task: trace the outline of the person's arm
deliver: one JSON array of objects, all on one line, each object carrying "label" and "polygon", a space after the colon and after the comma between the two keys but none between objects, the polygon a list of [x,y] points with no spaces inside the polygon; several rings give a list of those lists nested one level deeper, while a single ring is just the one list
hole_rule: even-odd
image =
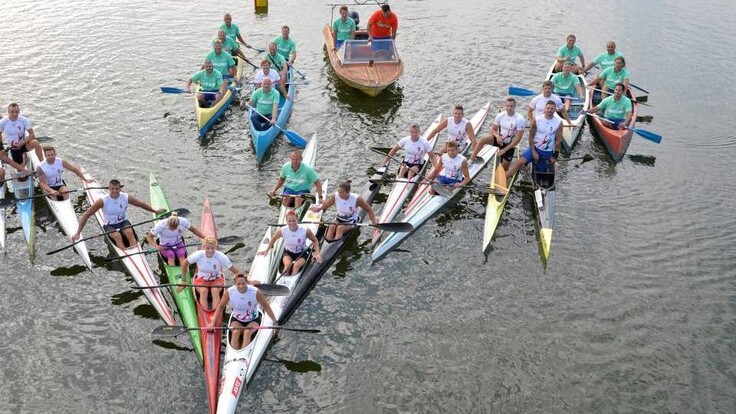
[{"label": "person's arm", "polygon": [[331,26],[331,28],[330,28],[333,41],[333,50],[335,50],[335,48],[334,48],[337,43],[337,31],[336,27],[339,20],[341,20],[339,17],[337,21],[336,19]]},{"label": "person's arm", "polygon": [[505,149],[510,149],[516,147],[520,142],[522,140],[524,128],[520,128],[515,132],[514,137],[510,143]]},{"label": "person's arm", "polygon": [[152,213],[160,214],[165,212],[166,210],[162,208],[156,209],[149,204],[129,194],[128,199],[129,204],[133,205],[146,210]]},{"label": "person's arm", "polygon": [[392,12],[393,16],[394,16],[392,28],[392,39],[395,39],[397,34],[398,26],[398,18],[396,14]]},{"label": "person's arm", "polygon": [[246,42],[245,41],[241,34],[238,32],[236,36],[236,37],[240,42],[242,44],[248,48],[252,48],[251,45],[250,45]]},{"label": "person's arm", "polygon": [[559,111],[561,114],[563,119],[564,119],[567,121],[568,125],[572,125],[572,122],[569,116],[567,109],[565,109],[564,104],[559,110]]},{"label": "person's arm", "polygon": [[[4,150],[0,150],[0,161],[1,161],[9,165],[18,171],[23,171],[25,170],[25,166],[23,166],[15,162],[12,158],[13,157],[8,157],[6,151]],[[1,133],[0,135],[0,141],[2,140]]]},{"label": "person's arm", "polygon": [[621,125],[628,128],[629,127],[633,128],[632,121],[632,112],[631,110],[627,110],[625,116],[625,121]]},{"label": "person's arm", "polygon": [[151,229],[151,230],[147,232],[145,238],[146,240],[153,249],[159,249],[159,246],[155,239],[155,237],[153,233],[153,229]]},{"label": "person's arm", "polygon": [[556,162],[560,152],[561,148],[562,139],[563,139],[562,125],[560,125],[556,132],[554,150],[552,160],[555,160],[552,162]]},{"label": "person's arm", "polygon": [[216,308],[214,316],[207,325],[207,329],[213,329],[215,324],[218,319],[223,313],[226,306],[229,302],[229,292],[226,288],[217,307]]},{"label": "person's arm", "polygon": [[270,240],[266,250],[261,251],[257,252],[257,255],[264,256],[272,249],[276,242],[276,241],[282,237],[281,229],[280,228],[276,230],[276,231],[272,236]]},{"label": "person's arm", "polygon": [[271,125],[276,124],[277,117],[278,113],[278,109],[279,99],[274,99],[272,110]]},{"label": "person's arm", "polygon": [[[181,268],[180,272],[181,274],[181,278],[182,282],[187,280],[187,276],[189,272],[189,267],[190,263],[187,257],[181,263]],[[184,286],[180,284],[177,288],[177,292],[181,292],[181,291],[184,287]]]},{"label": "person's arm", "polygon": [[447,127],[448,122],[447,118],[443,118],[441,122],[433,129],[427,137],[427,140],[430,141],[436,135]]},{"label": "person's arm", "polygon": [[198,238],[203,239],[207,237],[202,231],[193,225],[190,225],[189,230],[191,232],[197,236]]},{"label": "person's arm", "polygon": [[30,142],[31,140],[35,140],[35,132],[33,128],[32,127],[27,129],[28,135],[26,138],[26,142]]},{"label": "person's arm", "polygon": [[290,100],[290,97],[289,97],[286,89],[285,82],[284,83],[280,82],[278,82],[280,91],[283,97]]},{"label": "person's arm", "polygon": [[277,321],[277,320],[271,308],[269,303],[266,299],[263,293],[259,290],[258,290],[256,296],[257,294],[257,300],[261,307],[267,314],[272,320],[275,325]]},{"label": "person's arm", "polygon": [[536,150],[536,148],[534,144],[534,137],[536,133],[536,129],[537,129],[535,120],[532,120],[531,125],[529,132],[529,147],[531,151],[532,155],[534,161],[538,160],[538,154]]},{"label": "person's arm", "polygon": [[311,229],[307,228],[306,231],[306,235],[308,239],[312,242],[313,253],[313,257],[316,262],[321,263],[322,261],[320,253],[320,248],[319,241],[311,230]]},{"label": "person's arm", "polygon": [[280,175],[276,183],[273,188],[269,193],[269,195],[271,195],[273,197],[278,189],[285,183],[285,179],[284,177]]},{"label": "person's arm", "polygon": [[335,201],[334,194],[332,194],[321,204],[316,205],[310,208],[311,210],[316,212],[321,211],[319,210],[325,211],[331,207],[334,203]]},{"label": "person's arm", "polygon": [[39,185],[44,193],[55,196],[58,196],[58,192],[54,190],[47,184],[47,180],[42,168],[40,166],[36,168],[36,173],[39,183]]},{"label": "person's arm", "polygon": [[194,80],[193,81],[193,77],[191,78],[189,78],[186,85],[186,93],[190,93],[192,92],[191,87]]},{"label": "person's arm", "polygon": [[532,100],[528,106],[527,113],[527,119],[531,121],[534,119],[534,108],[533,103],[534,105],[535,101],[533,98]]},{"label": "person's arm", "polygon": [[430,182],[442,171],[443,167],[442,157],[437,157],[437,162],[433,169],[431,170],[429,174],[425,176],[426,180],[426,181]]},{"label": "person's arm", "polygon": [[72,236],[72,241],[76,241],[80,236],[82,230],[86,224],[90,216],[96,213],[103,205],[103,199],[99,199],[96,201],[80,216],[78,228],[77,232]]},{"label": "person's arm", "polygon": [[356,201],[356,205],[366,211],[369,217],[371,224],[376,224],[376,220],[375,213],[371,206],[370,205],[362,196],[358,196],[357,200]]},{"label": "person's arm", "polygon": [[585,61],[584,55],[581,50],[579,56],[579,57],[581,64],[580,68],[581,67],[582,68],[586,66]]},{"label": "person's arm", "polygon": [[388,165],[391,159],[401,148],[399,144],[397,143],[391,148],[386,157],[384,160],[383,165]]},{"label": "person's arm", "polygon": [[72,163],[65,160],[62,160],[62,164],[64,168],[68,170],[73,172],[76,175],[84,182],[89,183],[93,182],[93,180],[85,178],[82,169],[78,166]]},{"label": "person's arm", "polygon": [[233,264],[227,269],[235,275],[241,272],[239,268]]},{"label": "person's arm", "polygon": [[314,183],[315,187],[317,192],[315,202],[318,204],[323,193],[323,190],[321,181],[318,178]]}]

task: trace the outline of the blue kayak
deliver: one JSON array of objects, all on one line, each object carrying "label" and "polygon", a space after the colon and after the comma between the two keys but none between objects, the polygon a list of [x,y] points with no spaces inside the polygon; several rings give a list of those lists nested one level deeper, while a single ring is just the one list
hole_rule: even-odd
[{"label": "blue kayak", "polygon": [[[253,146],[255,149],[258,163],[261,163],[266,153],[276,138],[282,131],[273,126],[263,131],[257,131],[250,122],[250,129]],[[291,112],[295,93],[295,86],[293,82],[293,69],[290,68],[287,75],[288,82],[287,95],[292,99],[288,100],[282,96],[280,98],[276,123],[280,127],[284,129]],[[248,109],[249,121],[253,113],[252,109]]]}]

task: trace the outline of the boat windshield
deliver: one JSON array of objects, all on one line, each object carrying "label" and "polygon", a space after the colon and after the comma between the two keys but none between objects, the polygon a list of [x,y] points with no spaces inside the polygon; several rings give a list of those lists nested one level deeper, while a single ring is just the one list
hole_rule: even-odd
[{"label": "boat windshield", "polygon": [[343,64],[365,64],[373,61],[374,63],[385,62],[398,62],[399,58],[395,48],[394,39],[380,39],[369,42],[366,40],[349,40],[344,42],[338,51],[338,54]]}]

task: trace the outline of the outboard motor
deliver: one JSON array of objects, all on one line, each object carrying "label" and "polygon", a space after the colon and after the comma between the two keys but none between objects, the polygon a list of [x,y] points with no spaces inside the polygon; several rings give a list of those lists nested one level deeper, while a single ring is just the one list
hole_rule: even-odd
[{"label": "outboard motor", "polygon": [[348,17],[352,19],[355,23],[356,25],[356,29],[359,25],[360,19],[359,20],[359,15],[357,11],[349,11],[348,13]]}]

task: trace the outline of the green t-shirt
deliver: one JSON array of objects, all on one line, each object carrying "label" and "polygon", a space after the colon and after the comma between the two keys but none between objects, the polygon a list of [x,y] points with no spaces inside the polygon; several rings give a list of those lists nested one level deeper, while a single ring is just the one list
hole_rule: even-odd
[{"label": "green t-shirt", "polygon": [[239,27],[236,23],[231,23],[230,27],[228,28],[224,22],[219,28],[219,30],[222,30],[227,34],[225,35],[235,41],[240,33]]},{"label": "green t-shirt", "polygon": [[567,62],[568,62],[573,66],[576,62],[576,58],[579,56],[583,56],[582,50],[576,45],[573,46],[572,50],[568,49],[567,45],[563,45],[558,51],[557,56],[558,58],[565,57]]},{"label": "green t-shirt", "polygon": [[223,50],[218,56],[213,49],[212,50],[205,56],[205,60],[209,60],[213,63],[213,68],[217,70],[222,74],[227,74],[230,67],[235,66],[235,62],[231,55]]},{"label": "green t-shirt", "polygon": [[604,70],[599,74],[599,78],[603,79],[607,88],[614,89],[617,83],[622,83],[626,79],[630,79],[630,72],[626,67],[622,68],[620,72],[616,73],[614,67],[609,68]]},{"label": "green t-shirt", "polygon": [[605,98],[597,107],[604,112],[604,117],[611,119],[626,119],[626,113],[632,111],[632,104],[630,99],[623,95],[619,101],[615,101],[614,96],[612,95]]},{"label": "green t-shirt", "polygon": [[274,55],[267,53],[263,53],[263,58],[269,61],[271,65],[271,68],[279,72],[285,67],[286,61],[282,55],[278,52]]},{"label": "green t-shirt", "polygon": [[575,85],[579,83],[578,77],[571,72],[566,79],[563,72],[557,72],[551,79],[554,85],[554,93],[559,94],[567,94],[576,95],[575,90]]},{"label": "green t-shirt", "polygon": [[296,45],[294,41],[290,38],[285,41],[282,36],[278,36],[274,41],[275,45],[276,43],[277,53],[285,59],[289,59],[291,53],[296,53]]},{"label": "green t-shirt", "polygon": [[622,53],[616,52],[611,56],[607,51],[596,56],[594,63],[600,67],[602,71],[610,67],[614,66],[615,59],[618,57],[623,57]]},{"label": "green t-shirt", "polygon": [[[222,44],[222,50],[226,52],[232,56],[234,51],[238,49],[239,47],[237,43],[232,39],[226,36],[225,40]],[[215,41],[219,39],[215,39],[212,44],[214,49],[214,47]]]},{"label": "green t-shirt", "polygon": [[197,83],[200,85],[201,90],[206,91],[217,91],[223,83],[222,73],[215,69],[213,69],[212,73],[208,75],[206,70],[201,70],[193,75],[191,78],[192,82]]},{"label": "green t-shirt", "polygon": [[295,192],[308,191],[311,189],[312,184],[318,180],[318,176],[313,168],[305,163],[301,163],[299,170],[295,172],[292,168],[290,162],[287,162],[282,168],[280,175],[285,181],[285,187]]},{"label": "green t-shirt", "polygon": [[356,25],[354,21],[349,16],[344,23],[341,18],[339,18],[333,22],[332,28],[336,35],[337,40],[345,41],[350,39],[350,34],[356,30]]},{"label": "green t-shirt", "polygon": [[263,88],[259,88],[251,94],[251,99],[257,111],[266,116],[270,116],[273,112],[273,108],[274,102],[278,103],[280,98],[280,94],[275,88],[271,88],[270,93],[266,93]]}]

